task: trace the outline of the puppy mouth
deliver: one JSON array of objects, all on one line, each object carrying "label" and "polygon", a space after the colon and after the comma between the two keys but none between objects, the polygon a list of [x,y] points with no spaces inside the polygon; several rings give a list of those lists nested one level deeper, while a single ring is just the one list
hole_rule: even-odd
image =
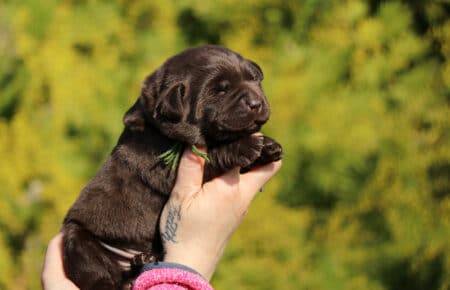
[{"label": "puppy mouth", "polygon": [[261,125],[259,125],[255,123],[249,126],[243,127],[238,128],[233,126],[233,127],[225,125],[226,124],[218,124],[217,127],[218,131],[221,132],[244,132],[253,133],[257,131],[261,128]]},{"label": "puppy mouth", "polygon": [[216,119],[215,126],[219,132],[242,133],[252,133],[256,132],[260,130],[263,124],[267,122],[269,116],[269,112],[266,108],[261,111],[257,113],[245,110],[241,108],[237,108],[234,110],[230,110],[231,112],[221,114],[223,117],[219,119]]},{"label": "puppy mouth", "polygon": [[209,108],[205,111],[203,127],[204,136],[209,140],[213,141],[222,141],[231,140],[260,131],[262,125],[268,121],[270,115],[270,111],[267,103],[263,95],[245,91],[236,90],[223,97],[226,101],[216,104],[216,108]]},{"label": "puppy mouth", "polygon": [[242,133],[250,134],[256,132],[260,130],[262,126],[267,120],[258,120],[258,119],[251,121],[246,121],[237,119],[235,120],[231,120],[219,122],[216,123],[215,126],[219,132]]}]

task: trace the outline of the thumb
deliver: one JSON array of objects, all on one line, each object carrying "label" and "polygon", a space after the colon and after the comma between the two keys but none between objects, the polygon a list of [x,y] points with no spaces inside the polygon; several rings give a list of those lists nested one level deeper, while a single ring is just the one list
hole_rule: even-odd
[{"label": "thumb", "polygon": [[178,173],[175,185],[172,192],[172,196],[174,195],[179,197],[183,196],[187,194],[191,194],[196,193],[201,190],[203,178],[205,160],[202,158],[194,154],[190,148],[186,148],[181,158],[180,163],[178,167]]},{"label": "thumb", "polygon": [[253,169],[246,173],[241,175],[240,180],[240,187],[242,192],[247,199],[247,202],[250,203],[255,196],[269,179],[270,179],[278,172],[281,167],[281,160]]}]

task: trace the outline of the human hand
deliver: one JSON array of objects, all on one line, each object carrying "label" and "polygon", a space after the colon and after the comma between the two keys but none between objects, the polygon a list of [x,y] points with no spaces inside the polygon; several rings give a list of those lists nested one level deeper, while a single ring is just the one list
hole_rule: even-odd
[{"label": "human hand", "polygon": [[281,167],[281,160],[270,164],[256,168],[244,174],[239,173],[239,167],[202,185],[202,181],[204,169],[204,159],[197,156],[187,149],[182,156],[179,166],[177,180],[168,202],[163,210],[160,223],[161,235],[166,253],[164,261],[178,263],[191,267],[200,273],[205,279],[210,280],[221,257],[228,241],[243,219],[253,198],[263,186]]},{"label": "human hand", "polygon": [[62,242],[63,234],[59,232],[49,243],[46,254],[42,272],[41,277],[42,286],[44,290],[80,290],[77,286],[67,278],[64,272],[63,261],[62,246]]}]

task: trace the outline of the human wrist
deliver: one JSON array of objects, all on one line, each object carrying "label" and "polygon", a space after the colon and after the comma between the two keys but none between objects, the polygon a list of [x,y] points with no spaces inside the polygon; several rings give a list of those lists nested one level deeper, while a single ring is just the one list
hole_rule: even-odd
[{"label": "human wrist", "polygon": [[216,250],[214,254],[207,251],[198,251],[186,249],[179,251],[171,251],[167,252],[164,258],[164,262],[176,263],[184,265],[194,270],[200,274],[205,280],[210,281],[214,273],[218,263],[223,254],[223,249]]}]

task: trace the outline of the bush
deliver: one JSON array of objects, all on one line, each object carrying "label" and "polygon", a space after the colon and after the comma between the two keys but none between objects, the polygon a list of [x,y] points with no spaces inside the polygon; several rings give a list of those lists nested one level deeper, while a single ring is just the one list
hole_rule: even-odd
[{"label": "bush", "polygon": [[450,42],[449,4],[444,1],[329,1],[313,0],[291,1],[270,0],[258,1],[72,1],[0,0],[0,227],[0,289],[37,289],[46,244],[59,229],[66,210],[112,149],[122,129],[121,117],[138,95],[141,81],[168,57],[189,46],[210,43],[225,45],[258,62],[265,72],[264,87],[272,107],[272,117],[263,132],[282,142],[285,150],[283,169],[255,201],[246,220],[232,241],[212,282],[217,289],[413,289],[444,290],[450,287],[450,250],[448,245],[450,208],[449,162]]}]

